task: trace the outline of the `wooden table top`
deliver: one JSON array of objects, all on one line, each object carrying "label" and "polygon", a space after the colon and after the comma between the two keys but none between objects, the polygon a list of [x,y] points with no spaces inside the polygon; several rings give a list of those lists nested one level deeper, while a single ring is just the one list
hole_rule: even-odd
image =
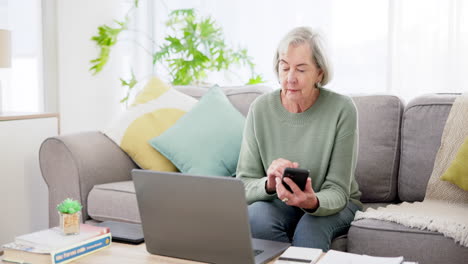
[{"label": "wooden table top", "polygon": [[[126,244],[113,242],[110,246],[99,251],[70,262],[72,264],[95,264],[110,263],[117,264],[115,263],[138,264],[196,264],[201,262],[192,261],[173,258],[156,255],[153,255],[147,252],[145,244],[135,245]],[[273,264],[275,260],[268,263]],[[11,263],[7,262],[1,261],[1,263]]]}]

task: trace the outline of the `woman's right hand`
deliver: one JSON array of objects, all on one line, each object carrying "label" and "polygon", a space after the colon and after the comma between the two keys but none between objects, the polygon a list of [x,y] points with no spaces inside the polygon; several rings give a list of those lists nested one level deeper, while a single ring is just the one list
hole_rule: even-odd
[{"label": "woman's right hand", "polygon": [[298,162],[294,162],[281,158],[274,160],[270,165],[267,171],[267,180],[265,188],[266,188],[267,193],[271,194],[276,192],[276,178],[282,179],[281,178],[285,169],[286,168],[290,167],[291,168],[298,168],[299,166]]}]

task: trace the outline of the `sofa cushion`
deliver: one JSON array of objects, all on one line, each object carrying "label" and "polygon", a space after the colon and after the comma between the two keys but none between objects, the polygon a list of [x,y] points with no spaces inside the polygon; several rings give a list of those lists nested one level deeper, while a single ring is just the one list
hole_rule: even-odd
[{"label": "sofa cushion", "polygon": [[401,147],[400,166],[398,186],[398,192],[400,200],[411,202],[424,200],[427,184],[433,169],[435,157],[440,146],[440,142],[443,130],[448,116],[456,96],[452,94],[431,94],[416,98],[409,102],[403,114]]},{"label": "sofa cushion", "polygon": [[242,138],[245,117],[235,108],[231,104],[224,93],[219,87],[216,86],[211,88],[189,112],[178,120],[175,124],[160,135],[150,140],[149,143],[157,150],[167,158],[183,173],[213,176],[235,176]]},{"label": "sofa cushion", "polygon": [[[406,261],[415,261],[426,264],[453,263],[464,263],[468,257],[468,248],[456,244],[453,239],[445,237],[440,233],[410,228],[405,226],[390,222],[370,219],[365,219],[352,222],[351,227],[348,233],[348,251],[354,253],[389,257],[404,256]],[[437,254],[429,254],[426,252],[437,252]]]},{"label": "sofa cushion", "polygon": [[[234,107],[245,116],[247,115],[249,109],[252,102],[260,95],[273,91],[273,88],[263,85],[246,85],[242,86],[230,86],[222,87],[223,92],[224,92]],[[208,87],[188,86],[174,86],[175,89],[193,97],[199,99],[208,91]]]},{"label": "sofa cushion", "polygon": [[376,209],[380,207],[385,207],[391,204],[394,204],[392,203],[363,203],[363,207],[361,211],[364,212],[368,209],[370,208],[375,209]]},{"label": "sofa cushion", "polygon": [[403,110],[403,103],[398,97],[387,95],[375,95],[371,96],[353,96],[352,98],[356,105],[358,111],[359,133],[359,152],[355,176],[362,194],[361,201],[366,202],[389,202],[394,201],[397,194],[397,177],[399,158],[400,127]]},{"label": "sofa cushion", "polygon": [[333,239],[330,245],[330,249],[347,252],[347,234],[344,235],[342,235]]},{"label": "sofa cushion", "polygon": [[88,199],[88,213],[90,217],[96,220],[103,221],[111,220],[114,221],[121,221],[133,223],[141,223],[133,181],[123,181],[119,182],[95,185],[89,194]]}]

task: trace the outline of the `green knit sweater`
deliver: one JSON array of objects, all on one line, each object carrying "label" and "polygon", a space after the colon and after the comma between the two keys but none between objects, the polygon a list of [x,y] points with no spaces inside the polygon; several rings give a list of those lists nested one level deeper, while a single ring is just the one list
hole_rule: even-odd
[{"label": "green knit sweater", "polygon": [[259,97],[252,104],[247,117],[237,170],[237,177],[243,181],[245,186],[247,202],[250,204],[256,201],[278,199],[276,194],[268,194],[265,189],[266,178],[266,172],[269,166],[275,159],[282,158],[299,163],[299,167],[310,170],[312,185],[320,204],[319,208],[310,215],[325,216],[335,214],[344,208],[349,200],[361,206],[359,199],[361,194],[354,176],[357,158],[358,142],[357,112],[355,106],[349,97],[335,93],[327,89],[320,88],[320,94],[318,99],[312,107],[301,113],[289,113],[281,103],[279,89]]}]

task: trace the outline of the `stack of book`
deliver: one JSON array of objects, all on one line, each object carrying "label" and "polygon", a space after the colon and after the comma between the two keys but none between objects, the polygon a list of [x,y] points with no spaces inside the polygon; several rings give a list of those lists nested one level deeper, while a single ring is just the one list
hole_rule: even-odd
[{"label": "stack of book", "polygon": [[61,233],[60,229],[56,227],[16,237],[14,242],[3,245],[4,254],[3,261],[18,263],[59,264],[64,264],[100,250],[111,245],[111,234],[109,228],[84,224],[81,224],[79,234],[66,236]]}]

